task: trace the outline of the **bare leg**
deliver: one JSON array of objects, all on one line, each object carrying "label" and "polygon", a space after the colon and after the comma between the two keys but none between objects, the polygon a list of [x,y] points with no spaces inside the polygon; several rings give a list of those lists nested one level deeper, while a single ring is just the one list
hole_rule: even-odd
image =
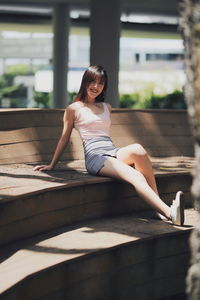
[{"label": "bare leg", "polygon": [[142,173],[146,179],[149,185],[158,196],[158,191],[156,183],[155,178],[150,160],[144,148],[139,144],[133,144],[119,149],[117,153],[117,159],[129,165],[134,165],[135,169]]},{"label": "bare leg", "polygon": [[113,157],[108,157],[108,158],[105,162],[104,167],[100,170],[99,174],[103,176],[107,176],[118,179],[123,180],[133,185],[135,188],[138,194],[153,208],[157,211],[159,212],[167,218],[171,217],[170,216],[170,210],[168,206],[163,202],[157,194],[150,186],[142,173],[123,162],[118,159],[112,158]]}]

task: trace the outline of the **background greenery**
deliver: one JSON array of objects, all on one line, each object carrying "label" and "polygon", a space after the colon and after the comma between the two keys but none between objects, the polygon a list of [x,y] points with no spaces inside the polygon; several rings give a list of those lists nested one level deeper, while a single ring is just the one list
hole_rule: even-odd
[{"label": "background greenery", "polygon": [[120,107],[123,108],[144,109],[186,109],[186,103],[183,94],[183,92],[176,90],[173,92],[168,94],[162,95],[151,94],[144,97],[143,93],[138,92],[133,94],[126,94],[120,95]]},{"label": "background greenery", "polygon": [[[186,109],[186,103],[184,99],[183,92],[179,90],[174,90],[173,92],[165,94],[158,94],[155,92],[156,88],[156,84],[140,83],[141,88],[132,94],[120,94],[120,108],[145,109]],[[27,89],[23,84],[17,85],[14,84],[14,80],[15,76],[20,75],[34,75],[35,70],[31,73],[26,65],[17,65],[10,67],[4,75],[0,76],[0,106],[4,100],[8,98],[10,107],[27,107]],[[52,93],[48,93],[38,92],[34,91],[33,95],[34,103],[34,107],[45,108],[50,108],[51,106]],[[69,93],[70,103],[73,101],[76,95],[76,91],[71,93]]]},{"label": "background greenery", "polygon": [[6,73],[1,76],[0,77],[0,103],[1,105],[2,101],[8,99],[10,102],[10,106],[13,107],[18,107],[20,104],[20,107],[24,107],[26,102],[27,92],[27,90],[25,86],[21,84],[19,85],[15,85],[14,83],[14,79],[16,75],[27,75],[28,71],[26,67],[22,65],[19,69],[17,66],[15,70],[12,69],[14,68],[9,69]]}]

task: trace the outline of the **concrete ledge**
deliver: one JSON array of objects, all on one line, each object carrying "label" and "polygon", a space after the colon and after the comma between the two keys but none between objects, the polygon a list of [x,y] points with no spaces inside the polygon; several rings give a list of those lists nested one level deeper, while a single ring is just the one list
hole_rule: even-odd
[{"label": "concrete ledge", "polygon": [[[77,162],[65,166],[61,165],[57,170],[48,173],[34,172],[32,165],[17,165],[1,166],[1,173],[3,186],[0,190],[0,224],[1,228],[0,235],[0,245],[6,244],[16,240],[29,237],[68,224],[96,218],[132,212],[138,212],[150,209],[144,201],[139,198],[132,187],[128,184],[107,178],[92,176],[86,173],[82,162]],[[177,190],[183,190],[185,195],[187,207],[191,207],[192,203],[190,194],[191,176],[189,171],[193,163],[193,159],[188,159],[187,163],[183,164],[179,159],[170,158],[163,160],[154,160],[154,164],[156,176],[160,193],[163,200],[170,204]]]},{"label": "concrete ledge", "polygon": [[190,208],[186,213],[186,225],[182,227],[177,227],[161,221],[154,219],[149,215],[143,213],[138,215],[133,214],[125,216],[93,221],[71,227],[67,227],[22,243],[13,244],[12,248],[4,248],[1,256],[0,275],[1,279],[0,283],[1,299],[6,300],[21,299],[71,299],[75,300],[112,299],[127,300],[137,299],[148,300],[160,299],[185,292],[185,275],[188,267],[189,259],[188,237],[197,219],[196,212]]},{"label": "concrete ledge", "polygon": [[[194,156],[193,139],[189,124],[186,110],[145,110],[123,109],[114,109],[111,115],[112,122],[111,131],[111,136],[114,143],[117,147],[122,147],[134,143],[141,143],[152,157],[182,156]],[[56,110],[48,109],[44,110],[38,109],[9,109],[7,110],[0,110],[0,164],[41,162],[51,160],[57,142],[62,130],[62,121],[64,110]],[[68,146],[62,157],[63,160],[72,160],[84,158],[82,143],[76,130],[73,130]]]}]

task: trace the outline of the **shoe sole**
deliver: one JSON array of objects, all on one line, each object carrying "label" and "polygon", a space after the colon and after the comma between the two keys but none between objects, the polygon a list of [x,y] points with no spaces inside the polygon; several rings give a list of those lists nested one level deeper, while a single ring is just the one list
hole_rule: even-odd
[{"label": "shoe sole", "polygon": [[178,197],[178,199],[177,199],[179,203],[178,202],[179,206],[180,210],[179,209],[180,215],[180,224],[176,224],[176,225],[183,226],[185,217],[184,216],[184,212],[185,202],[183,196],[183,192],[179,191],[181,192],[178,192],[176,198]]},{"label": "shoe sole", "polygon": [[179,202],[180,200],[180,222],[181,224],[179,225],[183,226],[185,219],[184,212],[185,202],[183,196],[183,194],[181,194],[180,198]]}]

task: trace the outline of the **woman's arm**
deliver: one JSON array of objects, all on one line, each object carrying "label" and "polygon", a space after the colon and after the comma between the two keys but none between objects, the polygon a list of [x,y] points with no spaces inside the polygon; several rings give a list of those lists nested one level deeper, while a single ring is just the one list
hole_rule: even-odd
[{"label": "woman's arm", "polygon": [[71,135],[72,130],[74,126],[74,114],[75,116],[74,110],[70,107],[68,107],[65,111],[63,119],[64,126],[63,124],[63,130],[60,138],[58,142],[52,159],[50,164],[48,165],[40,165],[35,167],[34,170],[44,171],[45,170],[51,170],[54,168],[58,161],[60,157],[67,145],[69,141],[69,139]]}]

